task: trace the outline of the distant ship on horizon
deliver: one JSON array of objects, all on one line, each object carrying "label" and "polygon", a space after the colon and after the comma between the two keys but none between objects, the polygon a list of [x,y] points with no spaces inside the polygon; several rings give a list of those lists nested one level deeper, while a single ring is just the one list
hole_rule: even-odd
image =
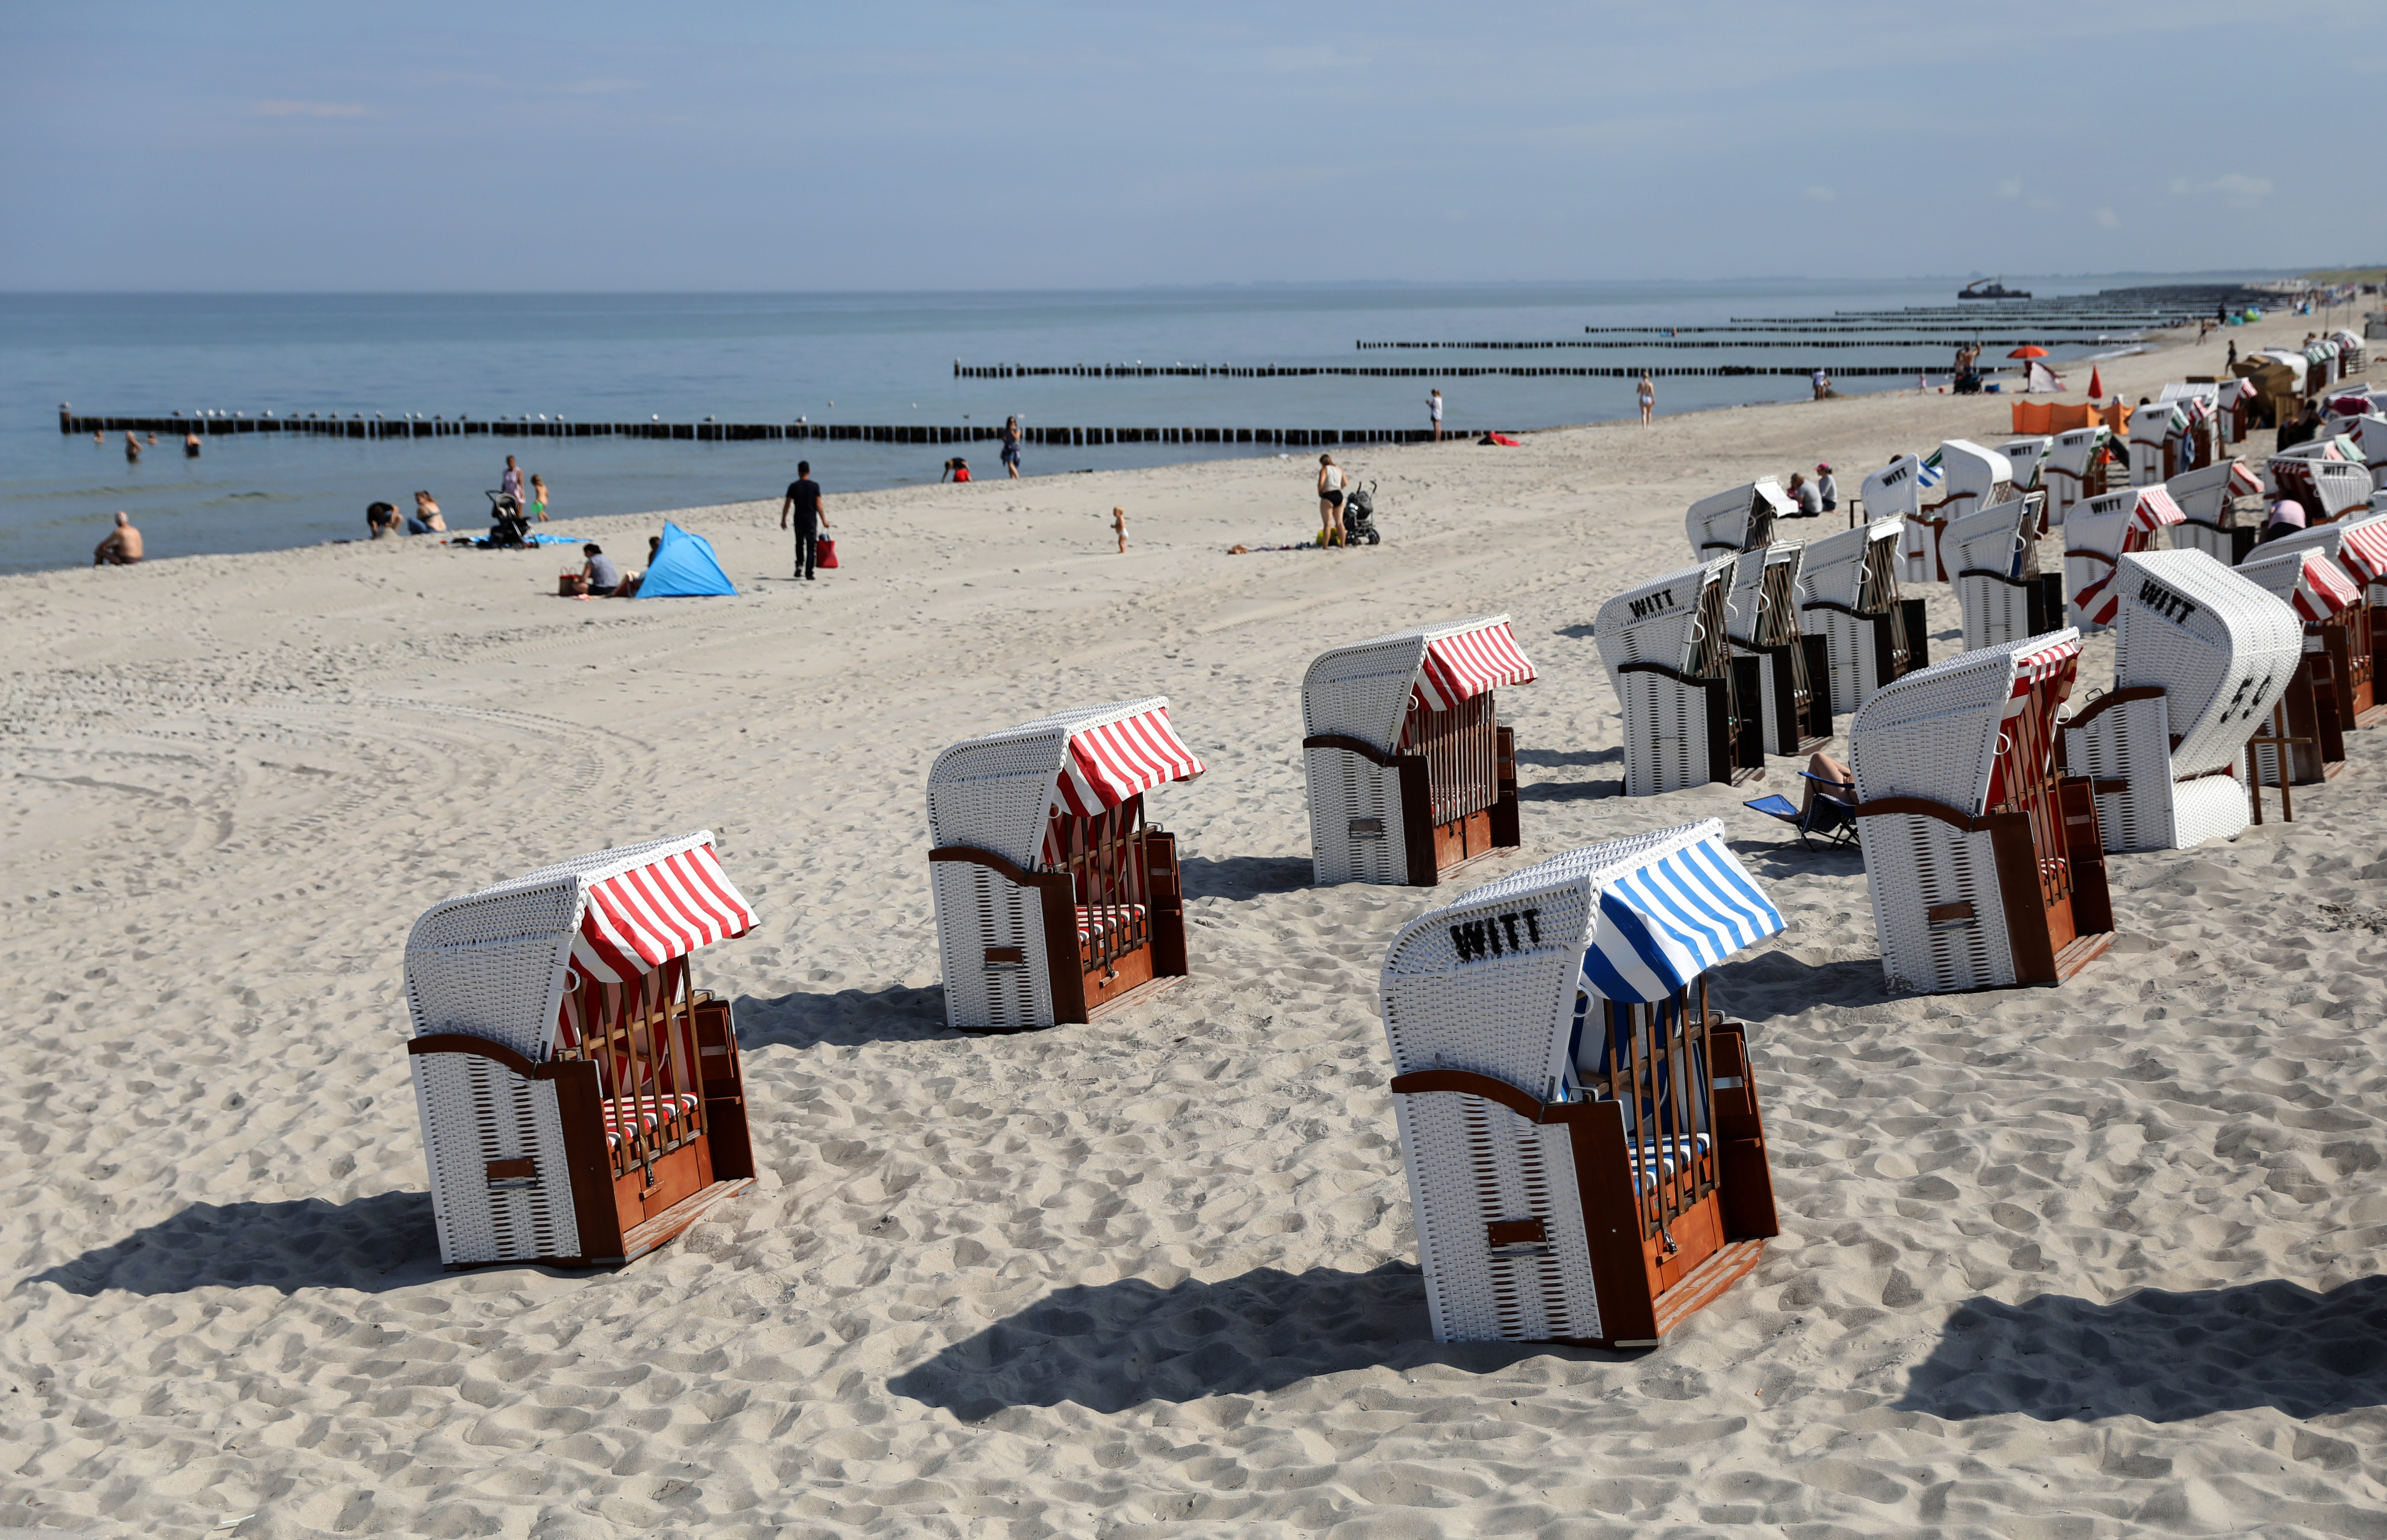
[{"label": "distant ship on horizon", "polygon": [[2002,274],[1999,279],[1977,281],[1959,291],[1957,298],[1961,300],[1986,299],[2027,299],[2031,297],[2029,291],[2008,289],[2002,286]]}]

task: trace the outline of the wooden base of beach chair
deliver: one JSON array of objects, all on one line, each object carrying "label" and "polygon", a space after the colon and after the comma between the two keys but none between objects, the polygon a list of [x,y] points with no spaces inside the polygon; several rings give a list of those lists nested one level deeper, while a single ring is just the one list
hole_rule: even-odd
[{"label": "wooden base of beach chair", "polygon": [[[2297,786],[2318,785],[2343,773],[2346,760],[2344,737],[2353,718],[2343,713],[2330,674],[2328,652],[2305,652],[2283,698],[2287,724],[2289,783]],[[2270,765],[2264,778],[2274,783],[2280,778]]]},{"label": "wooden base of beach chair", "polygon": [[1385,752],[1362,740],[1343,735],[1314,735],[1303,739],[1313,802],[1332,801],[1321,820],[1313,806],[1313,836],[1333,835],[1333,860],[1316,859],[1320,880],[1372,880],[1431,888],[1474,861],[1522,846],[1521,819],[1513,729],[1494,727],[1489,804],[1437,822],[1433,817],[1433,764],[1430,752]]}]

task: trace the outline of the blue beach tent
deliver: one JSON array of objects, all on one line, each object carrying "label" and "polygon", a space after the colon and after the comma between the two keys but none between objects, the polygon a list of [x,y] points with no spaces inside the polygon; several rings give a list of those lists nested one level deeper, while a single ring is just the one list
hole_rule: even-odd
[{"label": "blue beach tent", "polygon": [[636,598],[734,595],[738,592],[725,574],[708,540],[666,521],[661,543],[638,587]]}]

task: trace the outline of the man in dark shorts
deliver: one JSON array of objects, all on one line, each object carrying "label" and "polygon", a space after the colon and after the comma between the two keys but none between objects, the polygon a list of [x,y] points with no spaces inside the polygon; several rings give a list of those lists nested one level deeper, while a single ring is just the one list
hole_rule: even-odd
[{"label": "man in dark shorts", "polygon": [[829,526],[823,506],[820,486],[811,479],[809,461],[799,461],[799,478],[789,486],[783,501],[781,528],[789,529],[792,516],[795,535],[795,575],[804,580],[814,580],[819,530]]}]

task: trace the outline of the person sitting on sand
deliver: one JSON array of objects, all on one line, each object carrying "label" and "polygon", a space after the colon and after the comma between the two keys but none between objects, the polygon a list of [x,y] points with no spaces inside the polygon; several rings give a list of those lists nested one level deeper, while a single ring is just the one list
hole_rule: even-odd
[{"label": "person sitting on sand", "polygon": [[600,546],[593,542],[584,545],[585,562],[581,574],[587,584],[587,594],[591,597],[613,597],[622,586],[622,575],[616,562],[603,553]]},{"label": "person sitting on sand", "polygon": [[367,511],[369,535],[371,538],[377,539],[398,536],[402,531],[400,517],[395,506],[385,501],[376,501],[370,504]]},{"label": "person sitting on sand", "polygon": [[1800,804],[1800,818],[1803,825],[1811,817],[1813,801],[1820,791],[1852,803],[1859,800],[1852,772],[1847,765],[1826,753],[1819,751],[1811,755],[1806,773],[1816,779],[1801,779],[1803,788]]},{"label": "person sitting on sand", "polygon": [[143,537],[125,511],[120,511],[114,514],[115,529],[95,547],[95,566],[137,564],[144,560],[145,550]]},{"label": "person sitting on sand", "polygon": [[2257,544],[2264,544],[2300,532],[2306,527],[2306,511],[2300,502],[2288,499],[2280,499],[2270,505],[2267,520],[2258,537]]},{"label": "person sitting on sand", "polygon": [[1792,472],[1786,492],[1797,508],[1796,517],[1806,518],[1818,516],[1822,510],[1820,496],[1814,486],[1807,482],[1802,473]]},{"label": "person sitting on sand", "polygon": [[1838,508],[1837,486],[1831,465],[1826,462],[1819,462],[1816,467],[1818,478],[1814,486],[1822,511],[1827,513],[1836,511]]},{"label": "person sitting on sand", "polygon": [[966,459],[955,457],[944,461],[942,481],[957,484],[967,483],[971,478]]},{"label": "person sitting on sand", "polygon": [[419,490],[414,494],[415,511],[406,521],[406,532],[410,535],[420,535],[432,533],[446,533],[448,529],[436,502],[426,490]]}]

